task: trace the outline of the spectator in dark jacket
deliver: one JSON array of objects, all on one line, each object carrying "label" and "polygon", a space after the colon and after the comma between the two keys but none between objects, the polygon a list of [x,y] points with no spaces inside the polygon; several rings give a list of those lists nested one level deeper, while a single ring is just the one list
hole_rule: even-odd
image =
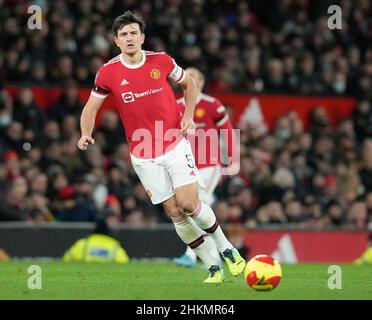
[{"label": "spectator in dark jacket", "polygon": [[26,179],[20,176],[10,182],[8,186],[4,196],[1,200],[0,213],[0,221],[19,221],[28,219],[29,211],[26,204],[28,188]]},{"label": "spectator in dark jacket", "polygon": [[20,90],[19,95],[19,99],[15,102],[13,116],[14,120],[19,122],[23,124],[26,136],[31,140],[37,140],[42,138],[41,134],[46,120],[45,115],[41,108],[35,103],[32,91],[29,87],[25,87]]},{"label": "spectator in dark jacket", "polygon": [[83,106],[78,94],[79,94],[77,83],[73,80],[68,80],[65,85],[65,89],[62,95],[55,105],[49,110],[49,115],[56,120],[60,122],[67,115],[71,115],[78,116],[81,114]]},{"label": "spectator in dark jacket", "polygon": [[372,137],[372,110],[370,102],[367,100],[362,100],[357,103],[356,107],[352,113],[352,118],[354,125],[356,135],[359,142],[363,141],[368,137]]}]

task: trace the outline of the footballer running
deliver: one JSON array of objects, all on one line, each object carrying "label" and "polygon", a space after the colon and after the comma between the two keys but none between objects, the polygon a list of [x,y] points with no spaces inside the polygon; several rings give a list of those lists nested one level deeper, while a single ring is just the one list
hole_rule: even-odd
[{"label": "footballer running", "polygon": [[[112,95],[124,127],[131,155],[131,161],[134,169],[154,205],[160,203],[174,224],[176,232],[183,242],[191,248],[208,269],[209,275],[204,283],[219,283],[224,281],[223,269],[219,266],[219,257],[213,254],[214,245],[224,258],[231,273],[235,276],[244,271],[245,261],[225,236],[212,209],[198,199],[198,185],[202,183],[187,135],[196,128],[193,118],[197,95],[197,89],[194,81],[166,52],[152,52],[141,50],[145,37],[144,32],[145,24],[142,18],[127,11],[115,19],[112,27],[115,44],[120,48],[121,53],[106,63],[97,71],[94,87],[81,115],[80,123],[81,137],[77,144],[79,149],[86,150],[90,144],[95,144],[92,134],[98,110],[107,96]],[[169,81],[173,81],[182,88],[185,102],[185,111],[181,117],[174,94]],[[214,243],[204,240],[204,233],[209,234]]]}]

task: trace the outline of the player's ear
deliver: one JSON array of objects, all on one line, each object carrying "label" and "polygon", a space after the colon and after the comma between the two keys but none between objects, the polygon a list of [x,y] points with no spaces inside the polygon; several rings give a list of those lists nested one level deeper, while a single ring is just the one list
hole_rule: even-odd
[{"label": "player's ear", "polygon": [[141,44],[143,44],[145,39],[145,35],[143,32],[141,35]]},{"label": "player's ear", "polygon": [[119,41],[117,36],[114,36],[114,41],[116,45],[120,48]]}]

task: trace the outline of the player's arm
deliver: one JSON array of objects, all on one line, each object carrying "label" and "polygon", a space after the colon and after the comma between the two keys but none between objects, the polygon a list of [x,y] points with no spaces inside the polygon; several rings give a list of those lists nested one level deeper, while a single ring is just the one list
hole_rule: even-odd
[{"label": "player's arm", "polygon": [[183,116],[181,122],[181,133],[186,134],[188,130],[195,130],[196,126],[193,120],[195,107],[197,98],[197,89],[196,84],[192,77],[186,73],[182,81],[178,82],[178,86],[179,84],[183,90],[183,94],[185,102],[185,108]]},{"label": "player's arm", "polygon": [[78,142],[78,148],[82,150],[86,150],[89,144],[94,144],[94,139],[92,138],[92,134],[95,123],[96,115],[104,100],[104,99],[98,97],[91,94],[86,104],[83,109],[80,120],[81,133],[81,137]]},{"label": "player's arm", "polygon": [[194,111],[197,98],[197,89],[195,81],[180,67],[177,64],[171,57],[164,53],[164,65],[166,69],[169,73],[167,77],[171,79],[183,89],[183,94],[185,102],[185,108],[183,116],[180,124],[182,133],[185,134],[189,131],[195,131],[196,126],[193,120],[194,115]]},{"label": "player's arm", "polygon": [[94,140],[92,137],[92,133],[94,128],[96,116],[98,111],[106,97],[111,94],[110,83],[110,77],[107,76],[105,70],[102,68],[97,71],[94,83],[94,86],[91,92],[91,94],[86,104],[83,109],[80,120],[81,136],[78,142],[78,148],[82,150],[86,150],[89,144],[94,144]]},{"label": "player's arm", "polygon": [[225,133],[223,136],[227,149],[229,161],[229,165],[234,164],[237,162],[236,136],[230,120],[228,118],[222,125],[218,126],[219,130],[223,129]]},{"label": "player's arm", "polygon": [[228,114],[225,107],[218,100],[216,107],[214,117],[215,122],[216,126],[222,135],[225,144],[227,149],[228,161],[230,162],[226,165],[233,168],[233,171],[236,171],[236,167],[239,161],[238,157],[239,157],[237,146],[237,139],[231,122]]}]

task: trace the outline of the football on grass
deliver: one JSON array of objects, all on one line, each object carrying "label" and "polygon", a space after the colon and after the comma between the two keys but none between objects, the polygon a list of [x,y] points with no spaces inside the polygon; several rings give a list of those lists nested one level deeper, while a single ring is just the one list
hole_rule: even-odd
[{"label": "football on grass", "polygon": [[246,281],[251,288],[258,291],[269,291],[277,287],[281,280],[282,276],[282,272],[281,267],[278,261],[267,255],[257,255],[251,259],[249,261],[246,265],[245,270],[244,276]]}]

